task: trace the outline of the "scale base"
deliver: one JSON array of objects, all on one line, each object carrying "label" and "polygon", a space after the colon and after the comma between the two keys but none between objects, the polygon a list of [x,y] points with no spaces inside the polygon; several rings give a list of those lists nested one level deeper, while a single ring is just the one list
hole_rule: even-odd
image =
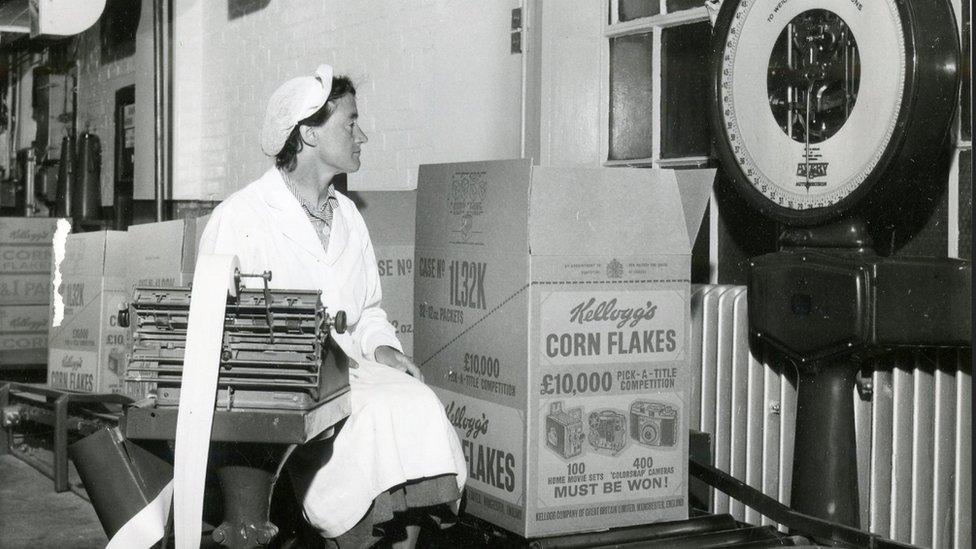
[{"label": "scale base", "polygon": [[782,251],[758,257],[749,265],[748,302],[750,332],[792,360],[797,365],[799,381],[791,505],[799,512],[853,527],[859,527],[858,493],[853,402],[856,376],[864,360],[897,348],[970,347],[971,343],[971,266],[969,261],[929,258],[883,258],[874,253],[863,223],[852,221],[825,227],[789,230],[781,239]]}]

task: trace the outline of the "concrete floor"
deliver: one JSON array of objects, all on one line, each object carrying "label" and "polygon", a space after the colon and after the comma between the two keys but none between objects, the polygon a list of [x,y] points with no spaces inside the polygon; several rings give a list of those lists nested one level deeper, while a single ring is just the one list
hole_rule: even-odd
[{"label": "concrete floor", "polygon": [[[1,455],[0,460],[0,549],[101,549],[108,541],[93,509],[89,502],[73,492],[54,493],[53,481],[13,455]],[[427,549],[527,549],[527,541],[501,531],[481,521],[463,514],[457,525],[444,531],[430,529],[424,533],[420,546]],[[658,543],[647,541],[645,547],[669,547],[668,541]],[[769,541],[769,545],[749,545],[769,547],[778,546],[779,542]],[[72,474],[73,479],[72,485],[77,485],[77,475]],[[214,545],[208,537],[206,547]],[[581,544],[573,546],[590,547]]]},{"label": "concrete floor", "polygon": [[[102,549],[108,541],[90,503],[73,492],[55,493],[52,480],[14,455],[0,455],[0,549]],[[463,546],[474,549],[512,545],[484,542],[489,533],[470,526],[461,524],[445,532],[431,531],[424,545],[430,549],[445,549]],[[82,487],[73,467],[69,466],[69,483],[73,486]],[[35,455],[42,461],[50,461],[50,455]],[[35,453],[44,451],[35,449]]]},{"label": "concrete floor", "polygon": [[[108,541],[90,503],[73,492],[55,493],[52,480],[13,455],[0,455],[0,549],[102,549]],[[431,532],[424,545],[430,549],[451,549],[462,546],[471,549],[484,549],[488,547],[512,547],[516,545],[497,540],[488,544],[489,533],[466,524],[460,524],[444,532]],[[74,481],[73,485],[77,484],[77,475],[72,475]]]},{"label": "concrete floor", "polygon": [[39,549],[46,548],[69,549],[100,549],[108,542],[90,503],[72,492],[55,493],[52,480],[12,455],[1,455],[0,460],[0,549]]}]

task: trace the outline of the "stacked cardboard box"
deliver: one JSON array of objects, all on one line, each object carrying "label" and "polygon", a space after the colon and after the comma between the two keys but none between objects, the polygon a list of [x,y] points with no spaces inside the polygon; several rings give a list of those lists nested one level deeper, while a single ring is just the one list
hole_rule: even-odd
[{"label": "stacked cardboard box", "polygon": [[185,286],[191,283],[198,241],[207,218],[197,218],[131,226],[128,232],[108,231],[69,234],[66,241],[64,259],[58,268],[62,277],[61,284],[52,290],[62,298],[64,319],[56,325],[53,321],[55,302],[51,306],[50,348],[48,354],[48,384],[54,388],[101,393],[122,393],[137,399],[146,396],[152,384],[128,384],[121,381],[132,345],[130,329],[118,326],[118,311],[131,298],[135,286]]},{"label": "stacked cardboard box", "polygon": [[[128,230],[129,261],[126,272],[126,300],[132,299],[135,287],[168,287],[189,286],[192,281],[200,237],[209,217],[181,219],[162,222],[133,225]],[[155,388],[155,383],[148,381],[141,383],[123,383],[123,393],[135,399],[145,398]]]},{"label": "stacked cardboard box", "polygon": [[[120,379],[125,367],[125,355],[130,345],[128,331],[118,325],[119,306],[127,300],[126,267],[131,250],[128,244],[127,233],[120,231],[99,231],[67,235],[63,261],[53,266],[61,275],[60,284],[52,288],[51,321],[49,336],[48,369],[48,384],[54,388],[97,393],[113,393],[124,392]],[[63,319],[57,319],[59,307],[63,307]]]},{"label": "stacked cardboard box", "polygon": [[52,240],[57,220],[50,218],[0,218],[0,368],[42,364],[46,363],[48,331],[47,327],[48,307],[50,295],[50,279]]},{"label": "stacked cardboard box", "polygon": [[350,194],[364,218],[374,247],[383,293],[382,306],[394,327],[407,355],[413,357],[413,315],[414,309],[413,288],[415,229],[416,191],[360,191]]},{"label": "stacked cardboard box", "polygon": [[199,239],[209,217],[202,217],[136,225],[129,227],[128,234],[130,250],[128,267],[126,273],[131,291],[135,286],[186,286],[191,284]]},{"label": "stacked cardboard box", "polygon": [[418,182],[415,296],[415,349],[417,362],[441,399],[461,438],[470,473],[467,494],[467,512],[530,538],[687,518],[688,403],[689,389],[688,343],[690,250],[708,199],[714,170],[561,169],[533,167],[526,161],[490,162],[421,166]]}]

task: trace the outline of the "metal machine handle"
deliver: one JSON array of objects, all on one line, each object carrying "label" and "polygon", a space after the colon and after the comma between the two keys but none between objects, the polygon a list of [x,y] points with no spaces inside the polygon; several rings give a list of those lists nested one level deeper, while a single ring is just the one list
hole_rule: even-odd
[{"label": "metal machine handle", "polygon": [[241,285],[241,279],[246,277],[251,278],[261,278],[263,281],[263,285],[266,313],[266,319],[268,326],[269,334],[269,340],[274,344],[273,323],[273,315],[271,311],[271,295],[269,285],[273,275],[269,269],[260,274],[243,274],[239,269],[235,269],[235,283],[239,292]]}]

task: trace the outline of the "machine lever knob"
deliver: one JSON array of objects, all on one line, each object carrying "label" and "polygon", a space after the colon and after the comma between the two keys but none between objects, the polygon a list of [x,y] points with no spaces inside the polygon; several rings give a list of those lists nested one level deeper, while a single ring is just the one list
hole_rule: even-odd
[{"label": "machine lever knob", "polygon": [[127,328],[130,326],[130,319],[128,305],[129,304],[123,303],[119,307],[118,316],[117,320],[120,327]]},{"label": "machine lever knob", "polygon": [[333,321],[333,326],[336,332],[340,334],[345,333],[347,327],[347,323],[346,314],[344,311],[338,311],[335,315]]}]

